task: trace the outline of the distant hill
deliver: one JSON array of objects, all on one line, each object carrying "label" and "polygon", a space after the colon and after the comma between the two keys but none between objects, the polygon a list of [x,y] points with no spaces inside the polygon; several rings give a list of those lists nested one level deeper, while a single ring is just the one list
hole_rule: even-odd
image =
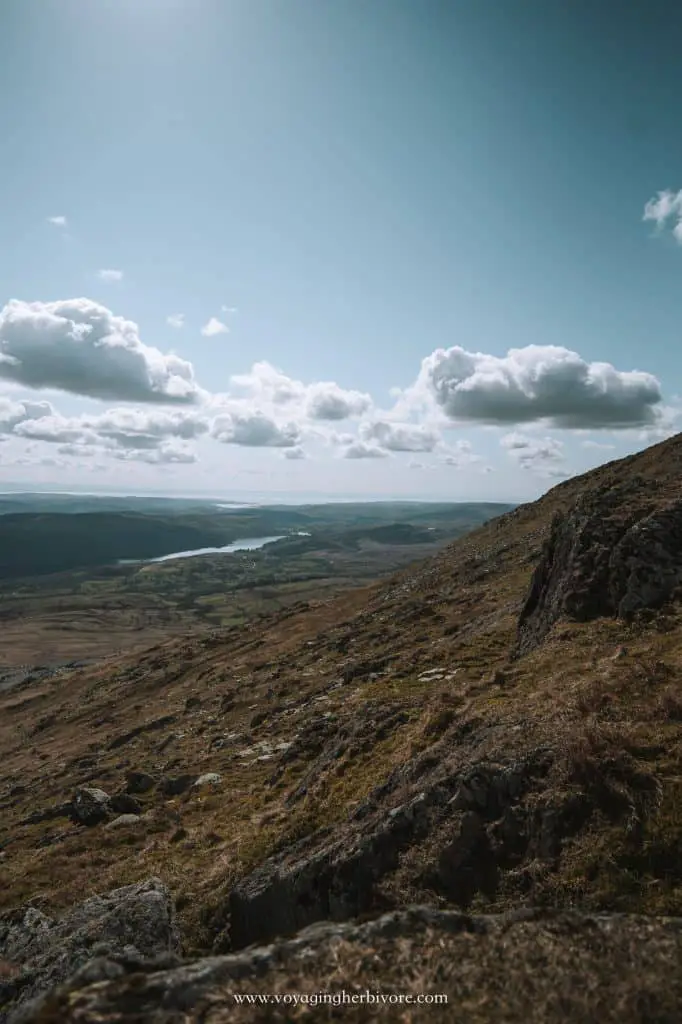
[{"label": "distant hill", "polygon": [[[217,511],[215,506],[197,507],[189,511],[183,503],[164,512],[123,510],[6,513],[0,516],[0,578],[7,579],[57,573],[72,569],[104,565],[124,559],[152,558],[180,551],[223,546],[240,539],[282,535],[292,530],[349,530],[359,524],[375,527],[389,521],[383,535],[385,543],[406,543],[412,526],[396,526],[401,540],[389,541],[392,520],[426,519],[441,526],[452,536],[474,527],[508,506],[485,504],[437,505],[431,510],[428,504],[367,503],[343,505],[265,507]],[[433,539],[421,532],[428,542]]]}]

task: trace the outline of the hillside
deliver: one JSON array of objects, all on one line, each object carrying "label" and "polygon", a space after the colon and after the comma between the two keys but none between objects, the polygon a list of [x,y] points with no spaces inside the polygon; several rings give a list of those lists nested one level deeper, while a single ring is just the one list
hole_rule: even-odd
[{"label": "hillside", "polygon": [[[281,942],[260,964],[273,986],[302,983],[300,961],[280,940],[318,922],[371,918],[416,905],[473,915],[449,930],[478,936],[489,970],[458,981],[443,966],[473,947],[461,938],[442,940],[442,918],[420,929],[401,921],[388,941],[341,930],[331,953],[321,930],[306,939],[309,986],[329,987],[355,977],[410,991],[449,984],[466,1021],[561,1020],[562,1003],[552,1004],[549,991],[572,991],[569,1020],[669,1021],[678,1020],[682,997],[663,965],[681,962],[679,925],[660,916],[682,917],[682,604],[682,437],[561,484],[538,501],[494,519],[428,560],[378,584],[195,639],[185,639],[0,694],[2,892],[0,907],[32,906],[57,917],[86,897],[157,876],[173,897],[185,958],[219,954],[221,959],[183,968],[199,978],[182,1007],[170,1000],[165,1018],[134,1002],[145,970],[158,993],[173,990],[173,963],[141,968],[131,956],[72,983],[72,995],[36,1012],[35,1021],[221,1021],[220,1010],[201,1016],[191,998],[211,1001],[249,974],[239,952],[255,943]],[[494,975],[500,952],[495,922],[533,907],[521,930],[519,961],[503,980]],[[6,1000],[31,989],[30,967],[9,967]],[[533,976],[548,1011],[533,1018],[522,995]],[[507,1014],[497,1017],[493,995],[471,1002],[471,984],[503,993]],[[16,922],[26,919],[16,910],[0,921],[0,955]],[[230,1019],[291,1020],[270,1010]],[[612,913],[659,916],[647,924],[632,916],[601,920]],[[594,957],[583,958],[583,942],[594,942]],[[559,911],[583,914],[573,926]],[[600,1002],[599,985],[611,991],[610,1002]]]}]

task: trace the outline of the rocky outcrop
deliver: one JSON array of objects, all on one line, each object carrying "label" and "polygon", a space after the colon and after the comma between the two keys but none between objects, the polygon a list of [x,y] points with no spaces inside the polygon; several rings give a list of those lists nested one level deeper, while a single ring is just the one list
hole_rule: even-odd
[{"label": "rocky outcrop", "polygon": [[59,920],[54,920],[36,906],[30,905],[0,916],[0,960],[9,965],[7,978],[0,978],[0,1020],[15,1019],[9,1012],[60,984],[96,958],[121,955],[136,958],[179,952],[179,939],[169,892],[160,880],[153,878],[144,882],[115,890],[105,895],[89,898]]},{"label": "rocky outcrop", "polygon": [[[673,966],[682,962],[682,920],[528,910],[497,916],[471,916],[417,905],[364,922],[315,925],[291,939],[235,954],[183,962],[170,955],[147,962],[129,953],[96,957],[58,990],[14,1016],[11,1024],[126,1024],[186,1024],[266,1021],[283,1023],[304,1017],[319,1020],[372,1021],[398,1010],[401,1020],[457,1021],[473,1024],[582,1021],[586,1024],[634,1024],[679,1021],[682,1008],[682,976]],[[326,992],[329,1005],[322,1006],[320,992]],[[341,1005],[344,989],[350,1005]]]},{"label": "rocky outcrop", "polygon": [[[421,888],[437,894],[466,909],[478,891],[492,896],[498,886],[500,870],[518,866],[524,858],[552,861],[564,840],[585,822],[589,809],[574,817],[537,799],[523,803],[547,772],[548,753],[540,749],[528,760],[503,764],[481,763],[464,770],[442,769],[425,779],[417,762],[409,764],[359,806],[342,831],[321,829],[286,847],[241,880],[230,893],[228,904],[215,916],[216,951],[236,950],[255,942],[266,942],[321,920],[341,921],[387,906],[381,885],[398,867],[403,853],[425,841],[430,849],[419,878]],[[399,790],[406,797],[397,806],[391,793]]]},{"label": "rocky outcrop", "polygon": [[531,586],[519,619],[516,655],[524,655],[541,643],[555,622],[561,618],[584,622],[604,616],[630,619],[641,609],[656,609],[675,596],[682,583],[682,500],[651,508],[643,507],[630,511],[607,493],[596,492],[578,501],[570,511],[555,516],[540,560],[533,575]]}]

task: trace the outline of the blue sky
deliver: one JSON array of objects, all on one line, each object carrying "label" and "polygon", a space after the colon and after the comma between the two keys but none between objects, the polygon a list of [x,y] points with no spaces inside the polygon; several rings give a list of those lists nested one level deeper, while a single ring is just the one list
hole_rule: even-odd
[{"label": "blue sky", "polygon": [[0,129],[5,143],[0,168],[0,482],[166,490],[527,500],[560,479],[645,446],[679,429],[679,288],[682,248],[674,230],[682,214],[682,156],[675,118],[682,82],[678,45],[682,13],[669,4],[472,0],[6,0],[0,11]]}]

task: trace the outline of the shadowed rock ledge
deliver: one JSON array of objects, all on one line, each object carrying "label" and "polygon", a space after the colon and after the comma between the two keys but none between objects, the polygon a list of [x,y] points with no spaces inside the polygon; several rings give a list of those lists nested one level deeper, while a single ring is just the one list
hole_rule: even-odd
[{"label": "shadowed rock ledge", "polygon": [[[674,1024],[682,1007],[682,947],[682,919],[519,910],[506,915],[475,916],[414,906],[366,922],[319,923],[290,938],[230,955],[182,961],[172,949],[176,936],[170,922],[156,934],[157,956],[145,959],[131,949],[93,955],[59,988],[24,1005],[6,1018],[12,1024],[181,1024],[224,1024],[228,1021],[289,1021],[298,1019],[368,1021],[377,1018],[377,1005],[363,1003],[336,1005],[320,1002],[320,995],[380,993],[386,998],[446,994],[448,1005],[400,1006],[401,1020],[457,1020],[463,1024],[578,1021],[612,1024]],[[149,894],[160,892],[154,880],[127,894],[126,903],[135,917],[135,899],[147,907]],[[247,993],[278,997],[279,1005],[240,1004],[236,997]],[[148,935],[136,944],[141,948],[150,943]],[[120,890],[114,901],[123,906]]]}]

